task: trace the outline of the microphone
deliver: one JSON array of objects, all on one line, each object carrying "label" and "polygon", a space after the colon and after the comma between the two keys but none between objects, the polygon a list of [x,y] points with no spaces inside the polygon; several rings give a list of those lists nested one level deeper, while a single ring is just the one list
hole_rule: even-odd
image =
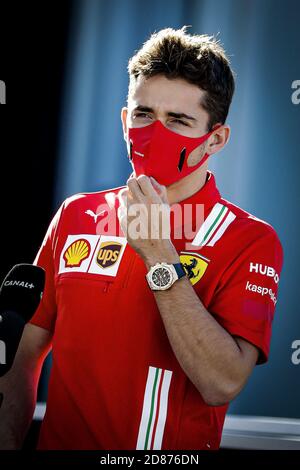
[{"label": "microphone", "polygon": [[7,373],[10,369],[13,363],[21,338],[25,324],[30,320],[38,307],[43,293],[45,282],[45,272],[43,268],[29,264],[17,264],[11,269],[5,278],[0,289],[0,377]]}]

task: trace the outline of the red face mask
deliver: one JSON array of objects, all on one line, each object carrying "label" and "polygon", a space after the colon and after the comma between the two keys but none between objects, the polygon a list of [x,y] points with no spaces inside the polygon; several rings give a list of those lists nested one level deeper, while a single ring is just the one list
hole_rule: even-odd
[{"label": "red face mask", "polygon": [[176,133],[168,129],[162,124],[160,120],[157,120],[151,124],[143,127],[128,129],[128,154],[136,176],[143,174],[154,177],[160,184],[168,186],[186,176],[190,174],[201,166],[207,159],[210,156],[206,153],[202,158],[195,166],[187,167],[187,160],[190,153],[206,141],[213,131],[197,138],[184,136]]}]

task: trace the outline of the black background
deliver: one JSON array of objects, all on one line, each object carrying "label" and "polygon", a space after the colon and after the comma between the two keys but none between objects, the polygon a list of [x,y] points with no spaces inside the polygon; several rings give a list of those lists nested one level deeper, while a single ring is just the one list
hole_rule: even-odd
[{"label": "black background", "polygon": [[[41,244],[50,221],[56,210],[53,204],[53,198],[59,142],[59,119],[64,86],[64,73],[66,65],[69,29],[72,18],[72,8],[75,4],[74,0],[63,0],[59,2],[9,2],[0,5],[0,79],[6,83],[6,105],[0,106],[0,151],[1,173],[1,230],[0,279],[1,283],[9,270],[17,263],[32,263]],[[34,447],[37,436],[39,423],[33,425],[24,447]],[[38,391],[38,400],[45,400],[47,394],[46,375],[42,374]],[[45,368],[51,360],[50,356],[46,361]]]},{"label": "black background", "polygon": [[0,52],[0,79],[6,82],[6,105],[0,106],[1,203],[1,268],[0,277],[2,281],[6,273],[15,263],[32,262],[40,246],[49,223],[56,209],[53,205],[53,192],[59,140],[58,127],[64,83],[63,79],[67,53],[68,35],[74,2],[65,0],[57,2],[19,2],[1,3]]}]

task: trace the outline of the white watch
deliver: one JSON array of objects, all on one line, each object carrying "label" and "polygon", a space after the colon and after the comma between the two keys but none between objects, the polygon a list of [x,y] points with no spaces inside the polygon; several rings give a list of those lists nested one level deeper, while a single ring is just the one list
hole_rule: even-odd
[{"label": "white watch", "polygon": [[170,264],[164,262],[158,263],[151,267],[146,276],[147,281],[149,286],[152,290],[166,290],[170,288],[175,281],[185,276],[186,273],[181,263]]}]

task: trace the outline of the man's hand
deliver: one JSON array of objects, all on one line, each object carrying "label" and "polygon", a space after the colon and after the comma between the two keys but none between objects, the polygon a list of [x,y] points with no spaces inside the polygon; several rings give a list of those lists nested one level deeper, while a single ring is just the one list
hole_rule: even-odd
[{"label": "man's hand", "polygon": [[179,262],[179,258],[176,250],[170,239],[170,208],[167,197],[166,187],[159,184],[154,178],[141,175],[137,177],[130,177],[127,182],[127,188],[122,189],[118,194],[120,205],[118,212],[118,216],[122,230],[127,238],[128,242],[132,247],[142,258],[147,266],[151,266],[157,262],[165,261],[171,263]]},{"label": "man's hand", "polygon": [[22,336],[15,358],[12,368],[4,376],[0,378],[0,395],[2,395],[2,403],[0,409],[0,450],[15,450],[21,448],[25,437],[30,425],[35,408],[38,382],[43,362],[51,348],[52,340],[52,333],[45,329],[29,323],[27,323],[24,328]]}]

